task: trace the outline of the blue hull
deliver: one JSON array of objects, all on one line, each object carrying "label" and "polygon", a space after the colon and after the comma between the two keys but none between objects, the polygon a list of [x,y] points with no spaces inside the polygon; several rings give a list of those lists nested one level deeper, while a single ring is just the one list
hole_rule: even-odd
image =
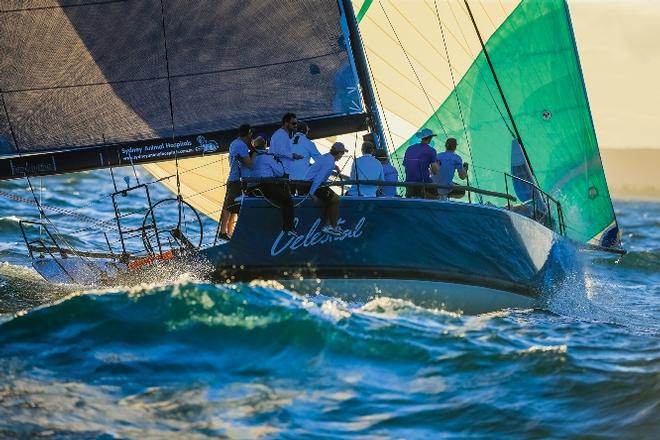
[{"label": "blue hull", "polygon": [[321,233],[320,209],[306,199],[295,211],[297,227],[302,236],[295,239],[282,234],[280,212],[261,198],[248,198],[244,200],[234,236],[228,243],[206,249],[202,253],[215,267],[214,278],[223,281],[245,281],[257,279],[297,280],[313,278],[323,280],[416,280],[487,289],[535,300],[540,298],[575,268],[575,250],[570,242],[529,218],[509,211],[489,206],[429,200],[343,197],[341,204],[341,225],[347,232],[341,237],[330,237]]}]

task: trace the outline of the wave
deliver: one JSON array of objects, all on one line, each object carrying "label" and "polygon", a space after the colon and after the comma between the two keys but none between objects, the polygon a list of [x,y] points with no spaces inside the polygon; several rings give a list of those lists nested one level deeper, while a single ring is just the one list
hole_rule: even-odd
[{"label": "wave", "polygon": [[[87,428],[91,437],[110,430],[124,437],[143,437],[158,425],[164,438],[182,426],[212,435],[222,435],[223,428],[202,431],[206,423],[221,418],[241,428],[261,421],[279,430],[302,429],[302,438],[324,429],[330,435],[364,433],[398,426],[403,437],[408,426],[442,426],[458,419],[480,424],[485,433],[500,425],[503,411],[532,424],[540,415],[560,410],[567,400],[580,402],[586,394],[603,409],[638,394],[636,389],[651,389],[656,376],[657,350],[643,334],[637,347],[628,347],[627,328],[601,323],[592,323],[540,310],[510,310],[471,316],[420,307],[404,300],[381,296],[365,303],[351,303],[321,295],[300,296],[272,282],[228,285],[211,284],[184,277],[174,284],[146,284],[130,288],[72,292],[53,304],[15,315],[0,324],[0,373],[15,387],[0,389],[0,432],[4,415],[24,418],[29,433],[48,427],[61,435]],[[592,383],[607,375],[633,382],[631,386],[606,393]],[[636,414],[657,400],[653,394],[646,396],[629,412]],[[551,429],[598,428],[582,421],[565,428],[560,422]],[[24,410],[24,402],[37,399],[38,407]],[[255,437],[255,432],[241,431],[237,437]],[[547,389],[556,393],[548,398]]]},{"label": "wave", "polygon": [[[232,355],[251,365],[272,361],[274,356],[285,355],[293,359],[326,350],[357,357],[365,357],[383,361],[394,359],[423,362],[430,359],[429,351],[415,341],[415,335],[423,339],[428,329],[416,322],[406,323],[405,312],[399,320],[394,316],[401,307],[401,303],[378,300],[378,306],[370,304],[353,307],[341,301],[324,297],[304,297],[291,292],[253,284],[226,286],[187,281],[171,285],[151,285],[116,291],[111,290],[72,294],[56,303],[15,316],[0,325],[0,345],[17,347],[13,355],[34,354],[37,346],[54,346],[58,356],[71,356],[70,362],[80,361],[80,352],[87,350],[103,351],[103,347],[117,344],[130,346],[132,352],[159,346],[170,347],[154,354],[152,361],[170,363],[204,363],[191,354],[202,352],[212,357],[222,357],[230,347]],[[168,350],[182,350],[190,355],[184,362]],[[429,312],[438,319],[456,320],[455,315]],[[405,329],[411,338],[399,339],[391,331]],[[44,355],[43,362],[49,364],[51,355]],[[411,303],[407,310],[415,310]]]}]

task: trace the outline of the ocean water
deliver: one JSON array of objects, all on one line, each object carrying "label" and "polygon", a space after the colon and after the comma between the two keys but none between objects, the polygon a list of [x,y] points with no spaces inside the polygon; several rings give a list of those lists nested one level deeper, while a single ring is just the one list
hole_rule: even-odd
[{"label": "ocean water", "polygon": [[[18,226],[19,218],[39,219],[34,206],[11,197],[31,198],[25,180],[0,183],[0,328],[0,438],[390,438],[603,438],[660,439],[660,203],[616,201],[615,206],[629,253],[622,257],[596,253],[583,253],[587,288],[559,287],[546,307],[532,310],[510,310],[475,316],[423,308],[383,295],[366,303],[347,303],[324,295],[307,296],[270,283],[219,285],[201,281],[192,273],[129,288],[86,290],[46,285],[31,268]],[[31,181],[58,231],[76,246],[91,249],[104,246],[105,238],[89,226],[111,229],[112,205],[101,197],[113,191],[108,172],[93,172]],[[139,222],[143,214],[139,202],[127,201]],[[152,186],[152,198],[169,197],[162,188]]]}]

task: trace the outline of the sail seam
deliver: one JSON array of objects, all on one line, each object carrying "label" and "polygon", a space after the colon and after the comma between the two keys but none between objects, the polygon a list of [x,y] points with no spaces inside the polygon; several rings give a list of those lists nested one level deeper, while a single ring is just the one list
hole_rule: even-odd
[{"label": "sail seam", "polygon": [[165,76],[160,76],[148,78],[112,81],[71,85],[66,85],[50,87],[41,87],[5,90],[4,93],[15,93],[64,89],[83,87],[90,87],[104,85],[111,85],[152,81],[173,78],[178,78],[193,77],[220,73],[240,71],[270,67],[282,65],[290,63],[296,63],[336,55],[345,51],[335,51],[329,53],[298,59],[272,63],[263,64],[255,66],[240,67],[229,69],[221,69],[195,73],[178,74]]},{"label": "sail seam", "polygon": [[[410,58],[401,41],[382,3],[379,4],[395,36],[397,41],[405,56],[427,100],[430,106],[432,111],[436,114],[436,109],[433,105],[431,101],[430,97],[423,85],[420,78],[415,69]],[[445,136],[448,136],[447,130],[445,128],[443,123],[437,118],[439,124]]]},{"label": "sail seam", "polygon": [[19,8],[8,10],[0,11],[0,14],[5,13],[11,13],[31,11],[44,10],[58,9],[71,8],[81,7],[102,5],[116,3],[125,3],[129,0],[98,0],[100,1],[90,3],[80,4],[64,5],[50,6],[46,6],[30,8]]},{"label": "sail seam", "polygon": [[[474,160],[472,154],[472,149],[468,132],[461,104],[456,86],[456,82],[446,39],[445,37],[444,28],[441,21],[436,0],[434,0],[435,11],[437,20],[440,28],[443,43],[446,54],[446,57],[451,78],[453,87],[453,93],[455,97],[461,121],[463,127],[463,131],[467,145],[471,163],[474,164]],[[477,187],[478,185],[478,178],[477,174],[474,174]]]}]

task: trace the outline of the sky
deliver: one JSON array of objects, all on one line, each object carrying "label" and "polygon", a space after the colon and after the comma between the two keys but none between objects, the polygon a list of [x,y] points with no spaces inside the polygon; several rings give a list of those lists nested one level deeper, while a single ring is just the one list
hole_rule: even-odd
[{"label": "sky", "polygon": [[600,147],[604,148],[647,147],[660,148],[660,0],[568,0],[586,85]]}]

